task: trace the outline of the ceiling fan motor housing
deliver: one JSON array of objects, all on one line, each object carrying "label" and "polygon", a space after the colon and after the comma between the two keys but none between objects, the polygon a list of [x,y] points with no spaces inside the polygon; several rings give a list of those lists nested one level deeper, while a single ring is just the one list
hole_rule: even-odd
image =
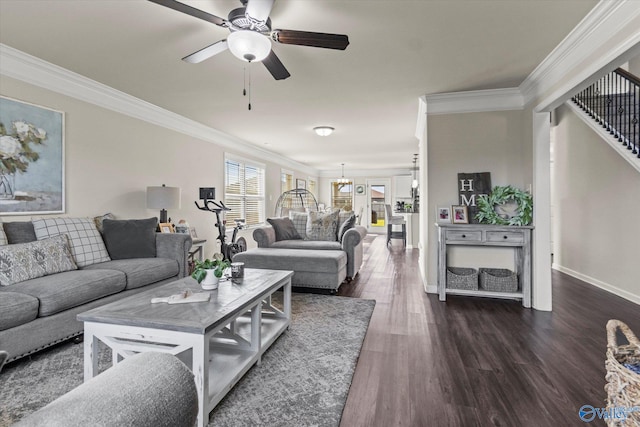
[{"label": "ceiling fan motor housing", "polygon": [[232,25],[238,29],[249,30],[260,32],[271,32],[271,19],[268,17],[266,21],[258,21],[246,15],[246,8],[242,7],[234,9],[229,13],[228,17],[228,21],[232,23]]}]

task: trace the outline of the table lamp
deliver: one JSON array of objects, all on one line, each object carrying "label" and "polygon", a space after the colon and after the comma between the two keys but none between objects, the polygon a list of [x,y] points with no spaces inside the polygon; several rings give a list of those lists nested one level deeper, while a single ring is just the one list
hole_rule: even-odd
[{"label": "table lamp", "polygon": [[167,223],[168,221],[167,208],[180,208],[180,187],[168,187],[163,184],[162,186],[151,186],[147,187],[147,209],[160,209],[160,223]]}]

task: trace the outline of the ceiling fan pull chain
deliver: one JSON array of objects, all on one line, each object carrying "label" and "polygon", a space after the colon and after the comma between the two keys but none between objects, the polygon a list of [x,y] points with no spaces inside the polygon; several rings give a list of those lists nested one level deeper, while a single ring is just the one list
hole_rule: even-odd
[{"label": "ceiling fan pull chain", "polygon": [[246,86],[246,67],[243,67],[243,96],[245,96],[247,95]]},{"label": "ceiling fan pull chain", "polygon": [[248,93],[249,99],[248,106],[248,110],[250,110],[252,109],[251,104],[251,63],[249,63],[248,78]]}]

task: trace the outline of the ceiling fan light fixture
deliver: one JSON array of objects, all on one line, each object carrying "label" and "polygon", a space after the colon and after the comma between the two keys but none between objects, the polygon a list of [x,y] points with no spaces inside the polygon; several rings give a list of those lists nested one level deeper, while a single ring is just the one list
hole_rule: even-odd
[{"label": "ceiling fan light fixture", "polygon": [[317,126],[319,127],[314,127],[313,129],[317,135],[322,136],[328,136],[332,134],[334,130],[334,128],[333,127],[325,126]]},{"label": "ceiling fan light fixture", "polygon": [[228,47],[232,54],[239,59],[248,62],[259,62],[265,59],[271,51],[271,43],[270,39],[257,32],[249,30],[241,30],[232,32],[228,37],[227,40]]}]

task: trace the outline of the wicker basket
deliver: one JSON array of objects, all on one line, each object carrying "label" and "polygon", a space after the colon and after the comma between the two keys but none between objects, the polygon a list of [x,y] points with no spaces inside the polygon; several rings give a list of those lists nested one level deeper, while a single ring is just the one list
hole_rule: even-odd
[{"label": "wicker basket", "polygon": [[[640,375],[624,366],[624,364],[640,364],[640,342],[626,324],[618,320],[612,319],[606,324],[607,334],[607,347],[605,367],[607,372],[605,378],[607,382],[604,389],[607,393],[607,409],[609,414],[621,414],[623,408],[629,409],[640,406]],[[626,412],[625,416],[607,418],[607,426],[625,427],[640,426],[640,411]],[[617,346],[616,331],[619,327],[630,344]]]},{"label": "wicker basket", "polygon": [[447,270],[447,288],[463,290],[478,290],[478,273],[476,269],[472,268],[448,267]]},{"label": "wicker basket", "polygon": [[516,273],[510,270],[505,269],[479,268],[479,276],[480,286],[483,290],[499,292],[517,292],[518,288],[518,278]]}]

